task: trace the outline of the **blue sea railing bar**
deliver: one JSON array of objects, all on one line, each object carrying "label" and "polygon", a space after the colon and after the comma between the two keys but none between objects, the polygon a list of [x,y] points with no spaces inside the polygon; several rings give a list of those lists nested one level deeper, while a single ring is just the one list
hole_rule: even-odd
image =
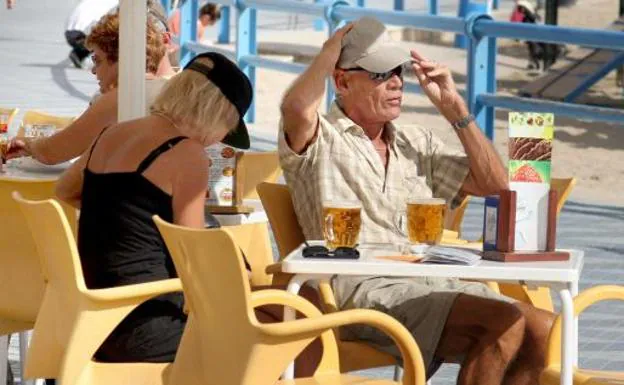
[{"label": "blue sea railing bar", "polygon": [[580,28],[573,28],[545,25],[538,25],[522,23],[499,22],[491,20],[479,19],[474,24],[472,32],[473,36],[478,37],[493,37],[545,42],[559,44],[571,44],[595,48],[601,48],[613,50],[624,50],[624,33],[617,31]]},{"label": "blue sea railing bar", "polygon": [[[255,68],[259,67],[292,73],[300,73],[307,67],[302,64],[290,63],[258,56],[256,40],[256,10],[278,11],[324,17],[329,27],[328,34],[342,22],[365,16],[372,16],[387,24],[427,30],[464,34],[469,37],[467,69],[466,99],[481,128],[492,139],[494,132],[494,108],[550,112],[582,119],[624,123],[624,112],[617,109],[579,105],[518,97],[496,95],[496,38],[504,38],[535,41],[559,44],[572,44],[601,49],[624,50],[623,33],[614,31],[561,27],[493,21],[489,15],[472,13],[463,18],[389,10],[374,9],[351,6],[344,0],[337,0],[332,3],[306,3],[296,0],[211,0],[216,3],[233,6],[237,13],[237,37],[235,58],[255,86]],[[188,32],[181,34],[188,39],[181,39],[181,46],[188,51],[199,52],[210,50],[219,51],[218,47],[208,47],[194,42],[196,35]],[[412,83],[405,85],[406,92],[419,92],[419,87]],[[247,121],[254,122],[254,108],[252,104],[246,117]],[[191,17],[189,5],[182,13],[182,18]],[[328,102],[332,98],[333,90],[328,86]],[[181,22],[182,29],[192,23]],[[198,0],[186,0],[195,4]],[[185,55],[183,62],[190,56]]]}]

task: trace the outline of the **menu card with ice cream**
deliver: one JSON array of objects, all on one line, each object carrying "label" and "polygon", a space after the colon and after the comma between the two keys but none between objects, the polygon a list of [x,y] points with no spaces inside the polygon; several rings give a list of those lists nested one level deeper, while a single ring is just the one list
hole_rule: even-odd
[{"label": "menu card with ice cream", "polygon": [[509,115],[509,178],[510,190],[516,191],[515,246],[515,251],[537,251],[546,249],[549,205],[548,195],[550,187],[552,147],[554,128],[554,115],[550,113],[512,112]]},{"label": "menu card with ice cream", "polygon": [[208,160],[209,168],[209,179],[207,189],[206,205],[208,210],[213,213],[247,213],[253,211],[253,208],[242,205],[243,176],[244,172],[242,162],[240,160],[242,153],[234,148],[220,143],[205,148],[205,153]]},{"label": "menu card with ice cream", "polygon": [[205,148],[205,152],[208,160],[209,168],[209,179],[207,193],[207,204],[217,206],[233,206],[235,203],[235,186],[236,154],[235,148],[218,143]]}]

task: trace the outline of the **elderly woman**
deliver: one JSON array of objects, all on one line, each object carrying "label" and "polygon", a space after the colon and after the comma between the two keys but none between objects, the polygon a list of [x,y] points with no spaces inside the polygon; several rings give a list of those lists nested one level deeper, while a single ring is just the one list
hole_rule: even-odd
[{"label": "elderly woman", "polygon": [[[102,131],[89,150],[65,172],[57,184],[57,196],[81,210],[78,235],[78,247],[88,288],[104,288],[172,278],[177,276],[168,251],[152,219],[153,215],[183,226],[198,228],[204,227],[204,203],[208,181],[208,164],[203,148],[227,138],[234,143],[247,142],[249,138],[242,118],[251,103],[252,89],[249,80],[231,61],[216,53],[207,53],[197,57],[178,75],[169,81],[152,106],[150,116],[114,125]],[[125,319],[107,339],[96,354],[97,359],[110,362],[173,362],[186,320],[181,292],[161,296],[143,303]]]},{"label": "elderly woman", "polygon": [[[104,128],[117,122],[118,97],[117,93],[119,38],[119,13],[113,13],[105,16],[95,25],[87,39],[86,44],[92,51],[93,66],[92,71],[98,81],[101,95],[94,99],[88,109],[69,126],[49,137],[35,140],[15,138],[10,142],[7,157],[9,159],[22,156],[31,156],[40,162],[46,164],[59,164],[81,155]],[[169,39],[166,29],[166,21],[157,9],[160,5],[148,0],[149,14],[146,32],[146,105],[150,106],[167,81],[174,73],[166,55],[166,43]]]}]

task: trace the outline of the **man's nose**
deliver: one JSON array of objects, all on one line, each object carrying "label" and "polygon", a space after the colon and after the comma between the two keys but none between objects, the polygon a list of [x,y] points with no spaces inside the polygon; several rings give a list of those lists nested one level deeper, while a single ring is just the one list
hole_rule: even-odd
[{"label": "man's nose", "polygon": [[403,76],[398,74],[394,73],[388,81],[388,87],[393,90],[400,89],[402,89],[404,81]]}]

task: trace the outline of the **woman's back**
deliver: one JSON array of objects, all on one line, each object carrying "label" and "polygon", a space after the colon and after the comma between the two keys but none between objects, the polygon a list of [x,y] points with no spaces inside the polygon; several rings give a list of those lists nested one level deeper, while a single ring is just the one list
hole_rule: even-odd
[{"label": "woman's back", "polygon": [[[102,288],[176,277],[175,271],[165,246],[152,220],[152,215],[158,215],[169,221],[173,221],[170,174],[165,165],[174,163],[175,155],[167,154],[185,137],[160,135],[145,138],[142,134],[128,136],[128,130],[137,129],[133,123],[112,128],[99,139],[93,148],[92,157],[88,162],[84,172],[84,185],[79,230],[78,244],[87,286],[91,288]],[[169,162],[161,162],[160,157],[171,158]]]}]

